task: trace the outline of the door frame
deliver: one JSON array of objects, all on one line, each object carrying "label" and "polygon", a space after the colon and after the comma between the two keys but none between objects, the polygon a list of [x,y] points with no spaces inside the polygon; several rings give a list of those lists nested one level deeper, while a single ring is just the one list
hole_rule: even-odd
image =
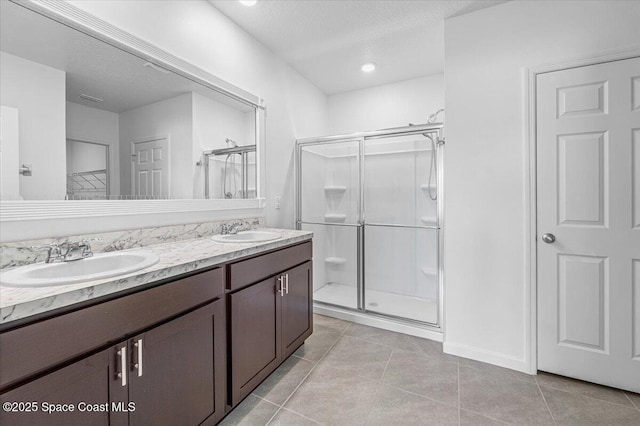
[{"label": "door frame", "polygon": [[171,199],[171,157],[170,153],[171,149],[171,145],[170,134],[166,134],[164,135],[159,135],[133,140],[130,142],[131,150],[130,172],[131,180],[131,193],[132,197],[136,197],[136,181],[135,166],[134,168],[135,159],[134,159],[136,152],[135,153],[136,144],[154,141],[162,139],[166,139],[167,143],[167,153],[168,157],[167,170],[167,193],[165,199]]},{"label": "door frame", "polygon": [[105,153],[107,177],[106,194],[108,200],[111,195],[112,179],[115,174],[115,166],[114,168],[112,162],[114,159],[111,150],[111,143],[85,138],[67,137],[65,142],[75,142],[101,146],[105,147]]},{"label": "door frame", "polygon": [[524,175],[525,209],[525,226],[528,230],[525,240],[525,331],[525,372],[532,374],[537,374],[537,343],[538,339],[537,320],[537,268],[538,264],[537,253],[537,165],[536,161],[537,149],[537,118],[536,114],[537,104],[537,96],[536,77],[540,74],[593,65],[634,58],[640,56],[640,48],[636,49],[613,51],[597,55],[527,68],[524,68],[524,76],[526,80],[524,110],[525,125]]}]

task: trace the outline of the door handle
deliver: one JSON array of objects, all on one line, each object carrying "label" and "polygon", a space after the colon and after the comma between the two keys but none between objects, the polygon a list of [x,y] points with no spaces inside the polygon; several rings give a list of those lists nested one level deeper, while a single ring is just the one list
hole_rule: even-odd
[{"label": "door handle", "polygon": [[289,275],[287,274],[285,274],[285,291],[287,295],[289,291]]},{"label": "door handle", "polygon": [[556,240],[556,236],[550,233],[546,233],[542,235],[542,241],[548,244],[554,243]]},{"label": "door handle", "polygon": [[127,350],[126,346],[124,346],[118,350],[117,354],[119,358],[120,370],[116,375],[116,377],[121,379],[121,386],[127,386]]},{"label": "door handle", "polygon": [[277,280],[279,284],[278,290],[278,294],[279,292],[282,298],[284,295],[284,280],[285,280],[284,276],[280,276]]},{"label": "door handle", "polygon": [[138,339],[134,344],[134,346],[137,350],[136,362],[133,367],[137,370],[137,376],[140,377],[143,375],[143,341],[142,339]]}]

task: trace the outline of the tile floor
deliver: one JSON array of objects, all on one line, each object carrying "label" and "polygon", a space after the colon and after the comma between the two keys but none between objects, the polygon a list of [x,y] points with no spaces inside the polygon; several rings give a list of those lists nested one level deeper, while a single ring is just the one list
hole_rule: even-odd
[{"label": "tile floor", "polygon": [[369,327],[315,314],[314,333],[300,349],[286,361],[232,412],[220,425],[270,425],[302,426],[311,425],[401,425],[545,425],[640,425],[640,395],[543,373],[536,377],[478,362],[443,354],[440,343]]}]

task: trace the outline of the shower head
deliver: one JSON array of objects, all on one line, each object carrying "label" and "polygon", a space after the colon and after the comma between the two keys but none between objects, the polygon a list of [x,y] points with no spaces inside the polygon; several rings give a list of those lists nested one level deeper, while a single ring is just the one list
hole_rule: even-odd
[{"label": "shower head", "polygon": [[226,137],[226,142],[229,148],[230,147],[236,147],[238,146],[237,142],[231,139],[227,138]]},{"label": "shower head", "polygon": [[434,113],[429,116],[427,120],[427,123],[430,124],[436,122],[438,114],[441,112],[445,111],[443,110],[445,109],[441,108]]}]

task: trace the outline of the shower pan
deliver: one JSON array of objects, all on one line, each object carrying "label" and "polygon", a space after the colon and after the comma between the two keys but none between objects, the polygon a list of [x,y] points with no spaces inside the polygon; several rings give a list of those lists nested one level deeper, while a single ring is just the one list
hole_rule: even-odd
[{"label": "shower pan", "polygon": [[314,302],[317,306],[334,308],[398,321],[432,329],[439,329],[442,323],[442,260],[441,256],[442,230],[442,124],[436,123],[346,135],[303,139],[296,142],[296,228],[314,231]]}]

